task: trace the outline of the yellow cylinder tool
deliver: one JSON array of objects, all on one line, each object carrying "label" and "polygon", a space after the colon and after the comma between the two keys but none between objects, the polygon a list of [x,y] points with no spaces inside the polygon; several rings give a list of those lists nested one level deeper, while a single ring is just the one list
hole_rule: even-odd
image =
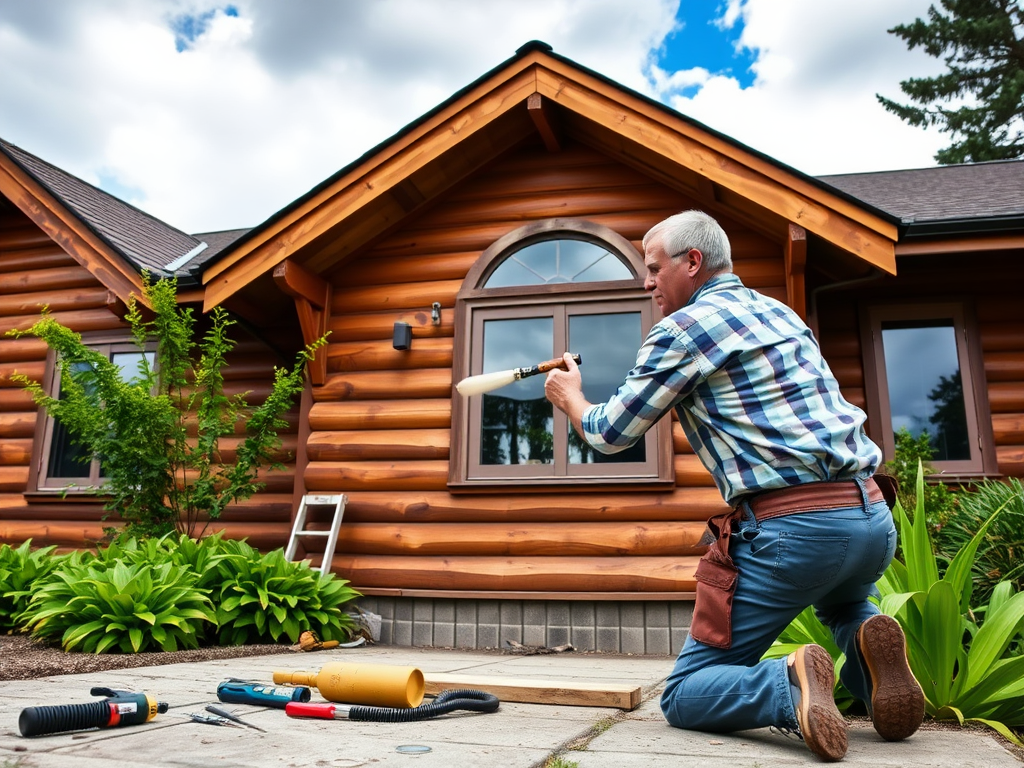
[{"label": "yellow cylinder tool", "polygon": [[424,695],[424,676],[418,668],[398,666],[336,662],[325,664],[318,672],[298,671],[274,671],[273,683],[316,687],[324,698],[332,702],[398,708],[419,707]]}]

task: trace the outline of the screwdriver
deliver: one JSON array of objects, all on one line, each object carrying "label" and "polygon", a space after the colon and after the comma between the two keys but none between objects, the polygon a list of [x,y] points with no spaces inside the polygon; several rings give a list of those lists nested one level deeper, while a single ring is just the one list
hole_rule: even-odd
[{"label": "screwdriver", "polygon": [[246,722],[224,709],[213,705],[208,705],[204,708],[209,712],[237,723],[243,726],[254,729],[261,732],[266,733],[264,729]]}]

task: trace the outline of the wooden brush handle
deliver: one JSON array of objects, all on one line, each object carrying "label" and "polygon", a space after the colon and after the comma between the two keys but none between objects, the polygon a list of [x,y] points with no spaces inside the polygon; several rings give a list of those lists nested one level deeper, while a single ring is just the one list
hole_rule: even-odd
[{"label": "wooden brush handle", "polygon": [[[547,372],[553,369],[557,369],[567,370],[567,365],[563,357],[559,357],[538,364],[526,370],[529,372],[525,375],[533,375]],[[580,354],[575,354],[571,356],[578,366],[582,363]]]}]

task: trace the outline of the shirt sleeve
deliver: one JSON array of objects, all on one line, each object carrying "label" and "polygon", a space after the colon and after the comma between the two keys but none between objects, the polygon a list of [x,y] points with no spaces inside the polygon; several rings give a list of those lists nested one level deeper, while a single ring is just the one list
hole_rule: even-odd
[{"label": "shirt sleeve", "polygon": [[654,327],[648,335],[638,353],[636,363],[614,395],[606,403],[589,406],[582,415],[582,425],[586,442],[601,454],[612,454],[623,450],[634,444],[700,382],[703,376],[699,366],[699,356],[692,354],[690,343],[674,324],[675,334],[665,320]]}]

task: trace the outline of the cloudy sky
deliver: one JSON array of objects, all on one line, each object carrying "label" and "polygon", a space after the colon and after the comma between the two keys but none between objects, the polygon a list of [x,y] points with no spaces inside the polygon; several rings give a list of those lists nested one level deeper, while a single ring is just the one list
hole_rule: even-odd
[{"label": "cloudy sky", "polygon": [[949,142],[943,134],[907,126],[876,103],[875,93],[900,98],[899,81],[942,71],[942,63],[906,46],[886,29],[926,14],[930,0],[288,0],[0,0],[0,138],[19,146],[190,233],[253,226],[512,55],[525,41],[544,40],[558,53],[655,99],[799,170],[811,175],[933,166],[933,154]]}]

